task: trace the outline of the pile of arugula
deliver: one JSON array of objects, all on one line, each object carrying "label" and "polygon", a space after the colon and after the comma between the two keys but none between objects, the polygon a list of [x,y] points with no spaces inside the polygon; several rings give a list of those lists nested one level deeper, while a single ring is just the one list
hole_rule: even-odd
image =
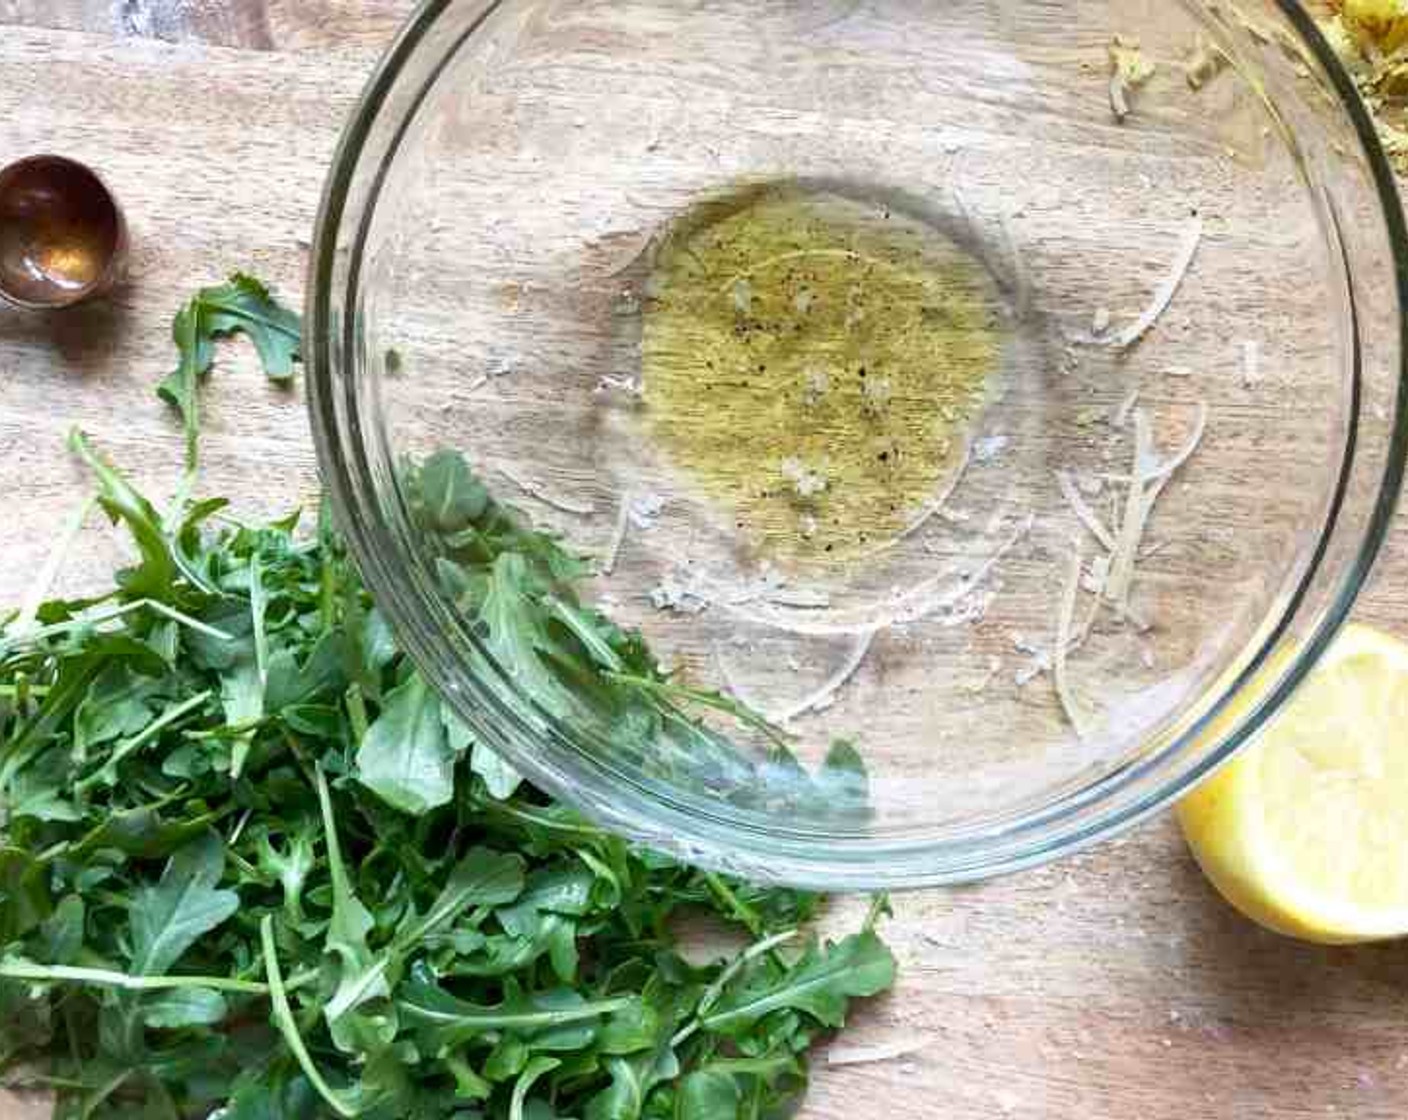
[{"label": "pile of arugula", "polygon": [[[346,1117],[476,1120],[760,1120],[787,1114],[806,1087],[806,1051],[824,1031],[842,1025],[849,1000],[888,988],[895,962],[872,928],[824,945],[798,929],[818,908],[815,895],[752,886],[686,867],[608,834],[535,790],[479,745],[399,651],[325,516],[306,537],[292,518],[255,528],[227,520],[223,500],[181,500],[164,516],[78,434],[72,445],[94,472],[99,505],[130,532],[138,558],[102,597],[31,604],[9,617],[0,638],[0,1060],[12,1080],[53,1088],[60,1117],[264,1120]],[[489,497],[457,455],[437,455],[416,469],[410,488],[447,543],[442,566],[491,651],[533,680],[547,711],[611,720],[736,765],[681,704],[719,702],[673,686],[639,641],[581,604],[571,590],[582,563]],[[175,320],[181,365],[161,390],[185,415],[192,466],[197,437],[196,391],[220,334],[249,334],[273,377],[286,376],[297,351],[297,319],[247,276],[201,292]],[[702,909],[738,927],[752,942],[732,959],[700,967],[677,951],[674,923]],[[864,796],[854,752],[841,746],[816,791]]]}]

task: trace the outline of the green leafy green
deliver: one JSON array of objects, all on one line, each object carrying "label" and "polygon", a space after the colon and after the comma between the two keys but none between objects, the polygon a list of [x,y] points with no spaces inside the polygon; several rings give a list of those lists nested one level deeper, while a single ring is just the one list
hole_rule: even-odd
[{"label": "green leafy green", "polygon": [[159,976],[167,972],[198,939],[227,920],[240,906],[237,892],[217,888],[224,871],[225,851],[223,841],[213,833],[208,833],[174,853],[157,884],[134,891],[129,908],[132,948],[131,963],[134,973]]},{"label": "green leafy green", "polygon": [[198,386],[213,364],[216,339],[239,332],[247,335],[255,347],[268,378],[284,383],[293,377],[293,363],[300,357],[301,327],[297,314],[275,302],[265,284],[238,272],[223,284],[202,289],[175,315],[171,333],[180,355],[178,367],[159,384],[158,393],[181,413],[187,437],[187,466],[196,466],[199,427]]},{"label": "green leafy green", "polygon": [[449,803],[453,796],[455,756],[449,745],[439,699],[419,675],[412,675],[404,684],[388,693],[382,713],[368,728],[356,756],[359,781],[393,807],[409,813],[422,813]]},{"label": "green leafy green", "polygon": [[680,1085],[676,1116],[681,1120],[736,1120],[740,1103],[740,1092],[737,1079],[726,1072],[707,1069],[694,1072],[685,1077]]},{"label": "green leafy green", "polygon": [[219,1024],[228,1015],[228,1003],[220,993],[209,988],[185,987],[170,990],[146,1002],[142,1008],[142,1019],[148,1027],[159,1029],[172,1029]]},{"label": "green leafy green", "polygon": [[[821,1033],[842,1024],[850,1001],[888,986],[894,961],[870,927],[831,946],[803,933],[820,899],[700,871],[611,835],[527,783],[477,732],[432,691],[397,645],[325,517],[306,535],[295,517],[252,527],[229,519],[223,502],[183,498],[164,516],[79,434],[71,444],[93,473],[99,503],[132,536],[138,559],[99,597],[48,602],[0,630],[0,1068],[35,1071],[56,1090],[60,1120],[219,1117],[223,1120],[664,1120],[784,1117],[806,1089],[806,1051]],[[789,757],[773,729],[727,699],[689,689],[660,670],[643,641],[582,602],[575,589],[589,566],[492,497],[458,453],[442,452],[406,469],[413,510],[441,548],[441,572],[481,642],[484,680],[503,679],[501,698],[524,719],[566,718],[648,768],[755,783],[766,803],[805,809],[814,797],[865,812],[865,771],[852,747],[838,746],[815,776]],[[178,321],[185,373],[166,384],[196,436],[195,384],[210,362],[209,338],[238,329],[251,334],[272,371],[285,370],[296,349],[296,318],[270,314],[260,285],[204,291]],[[729,958],[698,966],[680,955],[675,930],[706,911],[752,942]],[[764,745],[746,752],[715,728],[732,722]]]},{"label": "green leafy green", "polygon": [[141,565],[118,574],[117,583],[134,596],[150,595],[161,600],[169,592],[177,569],[169,536],[162,527],[160,516],[150,502],[130,486],[125,477],[94,451],[83,434],[75,429],[70,438],[70,446],[93,473],[99,487],[99,502],[115,523],[124,522],[141,557]]},{"label": "green leafy green", "polygon": [[762,1018],[784,1009],[804,1011],[823,1026],[842,1027],[848,998],[873,995],[891,986],[894,978],[894,959],[875,933],[867,930],[824,949],[813,943],[799,961],[780,971],[763,960],[733,986],[700,1018],[702,1028],[733,1036],[754,1027]]},{"label": "green leafy green", "polygon": [[420,489],[426,515],[436,528],[445,533],[461,531],[482,518],[488,506],[489,496],[481,482],[474,477],[463,457],[451,451],[441,451],[433,454],[422,464],[420,474]]},{"label": "green leafy green", "polygon": [[551,990],[531,996],[515,996],[496,1006],[484,1007],[461,1000],[431,984],[411,980],[398,1002],[409,1023],[417,1030],[425,1045],[433,1050],[455,1047],[476,1039],[498,1039],[507,1033],[536,1042],[542,1049],[560,1049],[564,1033],[571,1040],[568,1048],[579,1048],[593,1042],[600,1019],[629,1005],[630,996],[589,1002],[572,989]]}]

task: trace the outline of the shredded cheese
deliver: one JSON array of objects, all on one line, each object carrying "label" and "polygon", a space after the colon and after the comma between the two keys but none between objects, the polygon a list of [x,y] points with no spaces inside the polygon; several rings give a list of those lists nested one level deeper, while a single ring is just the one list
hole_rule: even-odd
[{"label": "shredded cheese", "polygon": [[1078,518],[1095,539],[1108,551],[1115,550],[1115,539],[1113,535],[1082,495],[1069,472],[1064,470],[1057,470],[1055,474],[1062,494]]},{"label": "shredded cheese", "polygon": [[1190,268],[1202,238],[1203,224],[1200,217],[1193,217],[1186,226],[1177,252],[1169,271],[1156,289],[1151,301],[1136,319],[1125,327],[1112,333],[1074,333],[1066,335],[1069,342],[1085,345],[1104,346],[1121,350],[1129,349],[1147,333],[1168,308]]},{"label": "shredded cheese", "polygon": [[1253,388],[1261,381],[1261,350],[1260,343],[1255,340],[1245,340],[1242,345],[1243,356],[1242,383],[1245,388]]},{"label": "shredded cheese", "polygon": [[1137,407],[1134,411],[1135,447],[1133,468],[1128,488],[1124,513],[1111,557],[1110,573],[1105,592],[1107,600],[1121,610],[1127,609],[1137,554],[1149,508],[1146,504],[1142,476],[1152,454],[1152,436],[1147,414]]},{"label": "shredded cheese", "polygon": [[890,1043],[871,1046],[854,1046],[850,1047],[834,1046],[827,1053],[826,1061],[828,1066],[842,1066],[886,1061],[908,1056],[919,1052],[928,1046],[931,1040],[923,1038],[901,1039]]},{"label": "shredded cheese", "polygon": [[1135,343],[1149,330],[1168,307],[1190,268],[1201,240],[1203,228],[1201,218],[1195,217],[1189,223],[1185,230],[1179,249],[1169,273],[1157,290],[1150,304],[1134,323],[1114,335],[1109,344],[1120,349],[1127,349]]},{"label": "shredded cheese", "polygon": [[618,514],[612,537],[602,567],[603,575],[612,575],[624,543],[628,527],[631,497],[629,492],[622,496],[618,510]]},{"label": "shredded cheese", "polygon": [[555,496],[536,484],[522,478],[509,469],[501,465],[496,465],[492,468],[500,475],[528,496],[558,511],[585,517],[591,516],[597,511],[594,504]]},{"label": "shredded cheese", "polygon": [[1086,718],[1072,692],[1067,672],[1068,653],[1072,636],[1075,609],[1083,568],[1083,563],[1078,544],[1073,549],[1061,600],[1052,660],[1052,670],[1056,693],[1064,711],[1078,737],[1085,738],[1088,729]]}]

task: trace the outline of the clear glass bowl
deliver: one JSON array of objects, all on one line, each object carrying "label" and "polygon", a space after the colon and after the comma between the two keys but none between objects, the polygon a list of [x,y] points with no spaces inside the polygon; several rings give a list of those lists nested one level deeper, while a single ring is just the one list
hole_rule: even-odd
[{"label": "clear glass bowl", "polygon": [[[826,888],[903,887],[982,877],[1046,860],[1139,821],[1227,759],[1286,699],[1344,619],[1381,543],[1399,490],[1405,445],[1402,329],[1408,240],[1392,178],[1362,105],[1302,7],[1291,2],[788,0],[439,0],[421,8],[384,59],[346,132],[329,182],[316,240],[308,340],[314,430],[339,523],[399,636],[476,737],[541,786],[632,837],[720,870]],[[456,545],[415,495],[428,456],[458,449],[493,496],[595,563],[581,599],[643,638],[672,677],[660,689],[680,721],[649,722],[609,691],[598,706],[545,703],[540,671],[562,686],[565,669],[538,648],[510,664],[505,633],[448,574]],[[824,763],[838,739],[855,745],[868,777]],[[729,706],[765,716],[772,732],[732,718]]]}]

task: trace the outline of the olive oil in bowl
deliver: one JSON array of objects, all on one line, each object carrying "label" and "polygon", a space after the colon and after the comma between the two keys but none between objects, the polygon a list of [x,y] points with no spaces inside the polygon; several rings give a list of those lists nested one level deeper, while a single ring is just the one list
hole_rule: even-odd
[{"label": "olive oil in bowl", "polygon": [[793,566],[839,563],[890,545],[926,515],[966,461],[970,429],[989,395],[1002,357],[1002,309],[991,276],[952,236],[900,209],[825,189],[789,185],[760,188],[697,208],[675,224],[657,245],[646,290],[641,346],[643,392],[653,437],[674,465],[704,495],[730,512],[738,534],[758,556]]}]

